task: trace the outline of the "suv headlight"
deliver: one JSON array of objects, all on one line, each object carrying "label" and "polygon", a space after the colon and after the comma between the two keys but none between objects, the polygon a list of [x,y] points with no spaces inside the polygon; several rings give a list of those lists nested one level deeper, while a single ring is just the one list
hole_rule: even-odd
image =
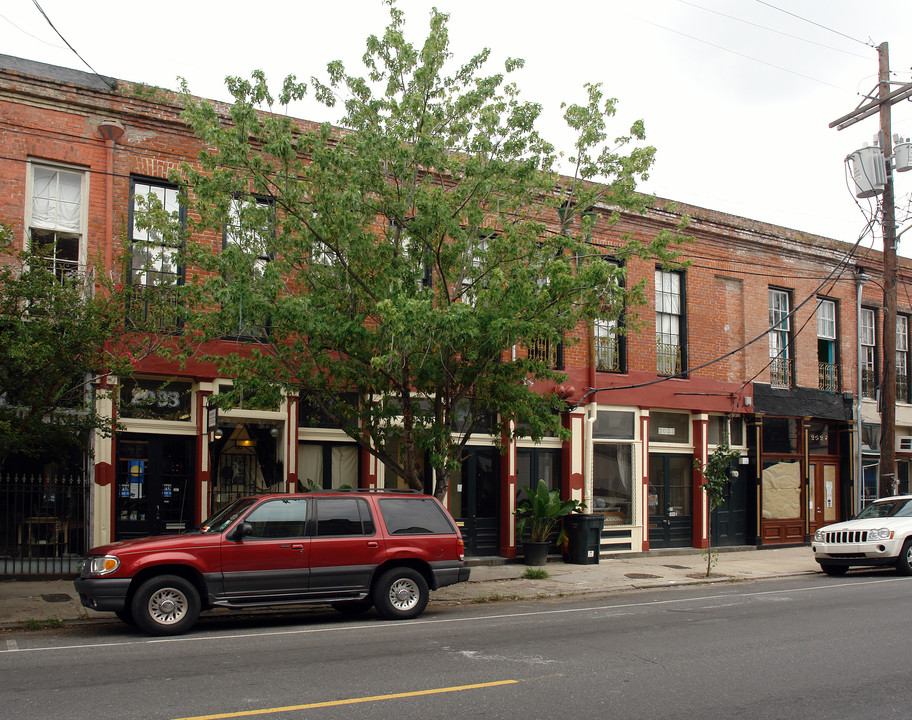
[{"label": "suv headlight", "polygon": [[98,556],[86,558],[83,568],[83,574],[89,576],[97,576],[106,575],[114,572],[119,568],[120,562],[118,557],[110,555]]},{"label": "suv headlight", "polygon": [[814,537],[814,541],[817,542],[824,542],[825,540],[825,532],[822,530],[817,530],[815,533]]},{"label": "suv headlight", "polygon": [[885,540],[892,539],[893,535],[893,531],[886,528],[879,528],[881,529],[868,530],[868,540],[870,541]]}]

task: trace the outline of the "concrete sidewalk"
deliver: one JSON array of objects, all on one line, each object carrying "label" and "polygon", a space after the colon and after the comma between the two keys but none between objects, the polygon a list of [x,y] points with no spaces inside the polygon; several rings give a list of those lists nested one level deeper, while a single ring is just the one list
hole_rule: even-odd
[{"label": "concrete sidewalk", "polygon": [[[543,567],[549,578],[537,580],[522,579],[527,566],[516,563],[485,565],[472,564],[470,582],[443,588],[431,594],[431,603],[477,603],[614,592],[622,590],[714,582],[730,582],[820,572],[808,546],[771,549],[721,549],[711,576],[706,578],[706,561],[699,550],[659,551],[603,557],[598,564],[575,565],[553,560]],[[112,613],[102,613],[85,608],[80,604],[71,580],[0,580],[0,628],[36,628],[90,621],[119,622]]]}]

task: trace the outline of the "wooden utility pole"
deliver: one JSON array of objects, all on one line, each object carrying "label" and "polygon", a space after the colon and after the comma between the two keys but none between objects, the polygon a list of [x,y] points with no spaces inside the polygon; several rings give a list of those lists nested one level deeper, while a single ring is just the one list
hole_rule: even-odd
[{"label": "wooden utility pole", "polygon": [[912,96],[912,83],[901,85],[898,89],[891,91],[888,48],[888,43],[884,42],[878,48],[879,65],[877,98],[829,124],[841,130],[879,112],[881,145],[886,163],[886,178],[881,205],[883,242],[884,318],[882,333],[883,370],[880,394],[881,431],[878,497],[889,496],[896,492],[895,477],[895,419],[896,387],[896,362],[897,272],[895,210],[894,206],[891,113],[892,105]]},{"label": "wooden utility pole", "polygon": [[884,42],[878,47],[879,63],[878,92],[880,124],[883,151],[886,162],[886,179],[882,203],[882,224],[884,279],[883,368],[881,391],[881,432],[879,474],[879,497],[890,496],[896,494],[895,473],[895,425],[896,375],[897,273],[895,216],[893,182],[891,111],[892,104],[887,98],[890,92],[888,44]]}]

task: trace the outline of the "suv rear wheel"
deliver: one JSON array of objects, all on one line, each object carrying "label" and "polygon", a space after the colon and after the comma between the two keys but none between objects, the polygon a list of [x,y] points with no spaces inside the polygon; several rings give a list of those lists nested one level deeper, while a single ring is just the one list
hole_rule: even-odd
[{"label": "suv rear wheel", "polygon": [[384,618],[394,620],[415,618],[423,612],[427,605],[429,598],[429,591],[427,583],[421,573],[411,568],[405,567],[389,569],[379,577],[373,589],[373,600],[378,613]]},{"label": "suv rear wheel", "polygon": [[200,602],[198,594],[193,584],[180,576],[162,575],[151,578],[142,584],[134,595],[131,606],[133,620],[141,630],[154,635],[176,635],[187,631],[195,623],[200,611]]}]

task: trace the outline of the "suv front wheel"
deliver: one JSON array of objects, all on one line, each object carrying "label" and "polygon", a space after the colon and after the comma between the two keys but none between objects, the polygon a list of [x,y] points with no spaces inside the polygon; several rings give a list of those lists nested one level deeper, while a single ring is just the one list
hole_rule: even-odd
[{"label": "suv front wheel", "polygon": [[373,600],[378,613],[383,617],[391,620],[410,619],[419,616],[425,609],[429,599],[429,591],[427,583],[421,573],[411,568],[405,567],[391,569],[383,573],[377,580],[373,590]]},{"label": "suv front wheel", "polygon": [[200,611],[200,603],[199,596],[193,584],[180,576],[162,575],[151,578],[142,584],[133,596],[131,607],[134,622],[142,630],[153,635],[176,635],[187,631],[195,623]]}]

